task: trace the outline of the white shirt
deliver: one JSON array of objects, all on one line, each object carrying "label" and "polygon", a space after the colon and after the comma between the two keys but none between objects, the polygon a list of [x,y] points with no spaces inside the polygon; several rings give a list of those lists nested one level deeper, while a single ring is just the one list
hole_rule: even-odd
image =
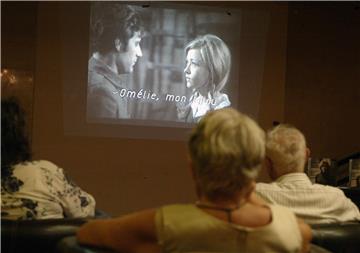
[{"label": "white shirt", "polygon": [[328,223],[349,221],[360,220],[360,215],[358,207],[348,198],[345,195],[342,190],[335,187],[317,184],[312,184],[311,182],[305,173],[290,173],[280,177],[274,182],[269,184],[265,183],[257,183],[256,188],[256,193],[268,202],[288,207],[295,212],[297,216],[303,219],[308,223],[312,224],[317,223]]}]

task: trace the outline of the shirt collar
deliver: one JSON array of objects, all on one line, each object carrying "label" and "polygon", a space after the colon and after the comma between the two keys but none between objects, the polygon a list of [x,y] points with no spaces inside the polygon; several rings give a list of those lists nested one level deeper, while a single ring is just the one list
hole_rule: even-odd
[{"label": "shirt collar", "polygon": [[302,172],[298,172],[296,173],[289,173],[281,176],[274,181],[277,183],[293,182],[298,181],[307,182],[311,185],[312,184],[310,180],[306,174]]},{"label": "shirt collar", "polygon": [[115,86],[119,88],[124,88],[122,84],[124,83],[124,79],[120,76],[123,76],[116,73],[112,70],[105,64],[101,61],[92,56],[89,61],[89,69],[94,71],[105,77],[108,80]]}]

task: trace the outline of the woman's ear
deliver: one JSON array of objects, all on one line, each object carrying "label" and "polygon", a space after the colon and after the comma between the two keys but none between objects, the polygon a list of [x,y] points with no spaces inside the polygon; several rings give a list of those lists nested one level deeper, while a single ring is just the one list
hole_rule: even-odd
[{"label": "woman's ear", "polygon": [[193,163],[190,158],[188,161],[188,162],[190,170],[193,180],[193,182],[194,184],[197,197],[200,198],[202,194],[201,195],[201,191],[198,185],[196,172],[194,168]]},{"label": "woman's ear", "polygon": [[244,190],[244,197],[245,199],[249,199],[251,195],[254,191],[256,186],[256,184],[254,180],[252,180]]},{"label": "woman's ear", "polygon": [[268,174],[272,180],[278,179],[276,178],[279,176],[273,165],[273,161],[268,157],[265,158],[266,161],[265,161]]},{"label": "woman's ear", "polygon": [[310,159],[311,152],[309,148],[306,148],[306,152],[305,150],[306,154],[306,161],[309,157]]},{"label": "woman's ear", "polygon": [[114,43],[116,51],[119,52],[121,52],[122,48],[122,44],[120,40],[121,39],[116,38],[118,39],[115,39]]},{"label": "woman's ear", "polygon": [[273,171],[273,166],[272,162],[270,158],[266,156],[265,158],[265,162],[264,160],[266,170],[270,177],[272,177]]},{"label": "woman's ear", "polygon": [[188,164],[190,171],[192,177],[195,182],[196,177],[195,179],[195,174],[193,166],[193,162],[189,159],[188,160]]}]

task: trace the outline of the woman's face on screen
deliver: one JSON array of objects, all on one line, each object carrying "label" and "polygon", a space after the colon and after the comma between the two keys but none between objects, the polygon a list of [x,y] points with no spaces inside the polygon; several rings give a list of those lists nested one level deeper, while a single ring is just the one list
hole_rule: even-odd
[{"label": "woman's face on screen", "polygon": [[186,59],[186,63],[184,71],[185,75],[186,83],[187,88],[199,89],[200,88],[205,87],[208,85],[210,73],[206,65],[201,56],[200,51],[199,49],[191,49],[187,52]]}]

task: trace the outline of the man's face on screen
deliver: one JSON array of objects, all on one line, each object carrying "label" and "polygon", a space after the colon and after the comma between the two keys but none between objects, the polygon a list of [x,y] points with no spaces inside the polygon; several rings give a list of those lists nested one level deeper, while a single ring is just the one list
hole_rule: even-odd
[{"label": "man's face on screen", "polygon": [[207,86],[209,79],[210,74],[206,65],[203,61],[199,49],[190,49],[187,54],[186,59],[186,65],[184,70],[186,82],[186,86],[189,88],[198,89]]},{"label": "man's face on screen", "polygon": [[119,74],[129,73],[133,72],[135,64],[136,64],[138,57],[142,57],[142,51],[140,45],[141,38],[140,33],[141,32],[135,32],[133,37],[130,38],[125,49],[120,51],[116,60],[116,64],[118,71]]}]

